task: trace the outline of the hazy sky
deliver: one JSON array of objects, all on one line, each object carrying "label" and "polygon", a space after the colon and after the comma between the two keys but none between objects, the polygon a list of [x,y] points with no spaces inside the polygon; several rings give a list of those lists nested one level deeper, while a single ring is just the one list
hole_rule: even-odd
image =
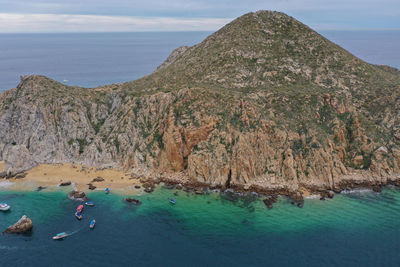
[{"label": "hazy sky", "polygon": [[126,31],[172,31],[195,30],[213,31],[219,28],[231,20],[245,13],[262,9],[282,11],[294,17],[315,29],[400,29],[400,0],[243,0],[120,0],[0,0],[0,32],[51,32]]}]

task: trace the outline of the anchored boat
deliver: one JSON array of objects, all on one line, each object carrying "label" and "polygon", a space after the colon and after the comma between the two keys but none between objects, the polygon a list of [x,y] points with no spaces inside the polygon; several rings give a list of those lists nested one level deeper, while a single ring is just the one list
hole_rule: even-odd
[{"label": "anchored boat", "polygon": [[107,187],[105,190],[105,192],[107,195],[110,191],[110,188]]},{"label": "anchored boat", "polygon": [[172,198],[170,198],[169,201],[171,204],[176,204],[176,201]]},{"label": "anchored boat", "polygon": [[4,203],[0,203],[0,210],[2,211],[6,211],[10,209],[10,206],[6,203],[2,202]]},{"label": "anchored boat", "polygon": [[90,223],[89,227],[91,228],[89,229],[93,229],[95,227],[96,221],[94,218]]},{"label": "anchored boat", "polygon": [[59,240],[64,238],[68,236],[69,235],[64,232],[61,233],[58,233],[57,235],[53,237],[53,240]]},{"label": "anchored boat", "polygon": [[79,205],[76,210],[77,212],[81,213],[83,209],[83,205]]},{"label": "anchored boat", "polygon": [[80,220],[84,217],[83,216],[81,212],[77,212],[76,211],[75,216],[78,220]]},{"label": "anchored boat", "polygon": [[94,206],[94,202],[89,201],[85,203],[85,205],[90,206]]}]

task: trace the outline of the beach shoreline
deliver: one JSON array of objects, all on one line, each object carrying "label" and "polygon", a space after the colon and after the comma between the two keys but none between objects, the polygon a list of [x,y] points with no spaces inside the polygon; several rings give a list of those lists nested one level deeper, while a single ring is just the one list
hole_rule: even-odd
[{"label": "beach shoreline", "polygon": [[[231,185],[230,187],[216,186],[188,180],[187,177],[178,174],[164,173],[163,175],[154,173],[154,177],[139,175],[126,171],[110,168],[102,168],[69,163],[58,163],[56,164],[40,164],[27,171],[23,172],[23,179],[17,175],[11,178],[0,180],[0,188],[5,188],[11,191],[30,191],[35,190],[41,187],[49,191],[65,189],[88,193],[92,191],[104,191],[108,186],[115,194],[126,195],[139,195],[152,192],[157,185],[162,185],[169,189],[175,189],[198,194],[204,194],[208,191],[229,193],[241,195],[252,194],[256,194],[260,197],[267,197],[266,201],[270,204],[270,197],[284,196],[292,199],[293,203],[302,204],[305,199],[318,198],[322,200],[327,198],[331,198],[336,194],[355,189],[366,189],[381,192],[383,186],[399,186],[398,180],[389,180],[385,183],[378,184],[367,181],[351,180],[347,180],[340,184],[340,188],[335,189],[314,187],[307,188],[303,187],[296,191],[291,190],[285,187],[273,188],[267,188],[252,184],[249,188],[241,185]],[[4,162],[0,160],[0,172],[4,167]],[[61,186],[62,183],[67,183],[67,186]]]},{"label": "beach shoreline", "polygon": [[[118,191],[137,191],[138,187],[142,188],[142,184],[139,179],[131,177],[128,173],[118,170],[83,166],[83,165],[67,163],[61,164],[40,164],[31,169],[24,172],[24,177],[22,178],[13,177],[3,181],[3,182],[8,182],[8,188],[15,190],[32,190],[41,187],[45,187],[49,189],[65,188],[70,187],[77,191],[82,191],[86,192],[103,190],[108,187]],[[0,162],[0,170],[4,169],[4,162]],[[64,186],[59,186],[64,183],[68,185]]]}]

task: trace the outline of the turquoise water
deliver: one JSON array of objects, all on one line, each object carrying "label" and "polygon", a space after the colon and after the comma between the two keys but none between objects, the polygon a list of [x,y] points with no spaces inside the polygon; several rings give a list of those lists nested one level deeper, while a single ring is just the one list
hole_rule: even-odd
[{"label": "turquoise water", "polygon": [[[89,198],[96,203],[96,207],[85,207],[83,221],[74,219],[73,212],[79,203],[66,198],[66,191],[46,192],[12,192],[0,191],[0,199],[12,205],[12,212],[0,213],[0,229],[4,229],[25,214],[34,221],[34,229],[31,235],[0,235],[0,250],[1,266],[108,266],[112,265],[145,266],[309,266],[399,266],[398,253],[400,246],[400,189],[386,189],[380,194],[367,192],[336,195],[334,199],[323,201],[307,198],[303,209],[292,206],[287,199],[281,197],[272,210],[267,210],[260,198],[246,197],[233,202],[215,193],[204,195],[196,195],[180,191],[158,188],[152,193],[137,197],[143,202],[139,207],[122,202],[124,196],[113,194],[106,195],[101,192],[90,193]],[[62,241],[53,241],[51,237],[62,231],[73,234]],[[94,217],[97,221],[96,228],[89,231],[89,223]],[[178,203],[172,206],[167,200],[173,196]]]}]

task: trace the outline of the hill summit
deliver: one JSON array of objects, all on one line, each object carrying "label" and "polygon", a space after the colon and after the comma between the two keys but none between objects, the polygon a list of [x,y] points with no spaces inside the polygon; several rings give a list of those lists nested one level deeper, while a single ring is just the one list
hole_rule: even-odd
[{"label": "hill summit", "polygon": [[229,188],[237,190],[297,194],[307,191],[338,190],[360,186],[381,186],[389,183],[400,184],[400,72],[393,68],[368,64],[328,40],[297,20],[280,12],[260,11],[247,14],[233,21],[195,46],[177,48],[161,66],[151,74],[135,81],[89,89],[67,86],[42,76],[25,76],[17,87],[0,95],[0,156],[5,162],[6,171],[12,175],[41,163],[75,162],[90,165],[125,169],[144,180],[173,182],[190,185]]},{"label": "hill summit", "polygon": [[313,85],[326,88],[333,88],[348,89],[355,86],[353,77],[357,76],[358,87],[387,75],[380,68],[366,63],[351,54],[328,40],[297,20],[283,13],[268,11],[259,11],[254,13],[249,13],[233,21],[207,38],[199,44],[192,47],[177,50],[169,60],[168,64],[152,75],[141,80],[140,85],[154,86],[158,88],[173,88],[189,86],[206,86],[216,88],[220,87],[236,90],[258,89],[263,90],[273,87],[279,87],[291,85],[304,86]]}]

